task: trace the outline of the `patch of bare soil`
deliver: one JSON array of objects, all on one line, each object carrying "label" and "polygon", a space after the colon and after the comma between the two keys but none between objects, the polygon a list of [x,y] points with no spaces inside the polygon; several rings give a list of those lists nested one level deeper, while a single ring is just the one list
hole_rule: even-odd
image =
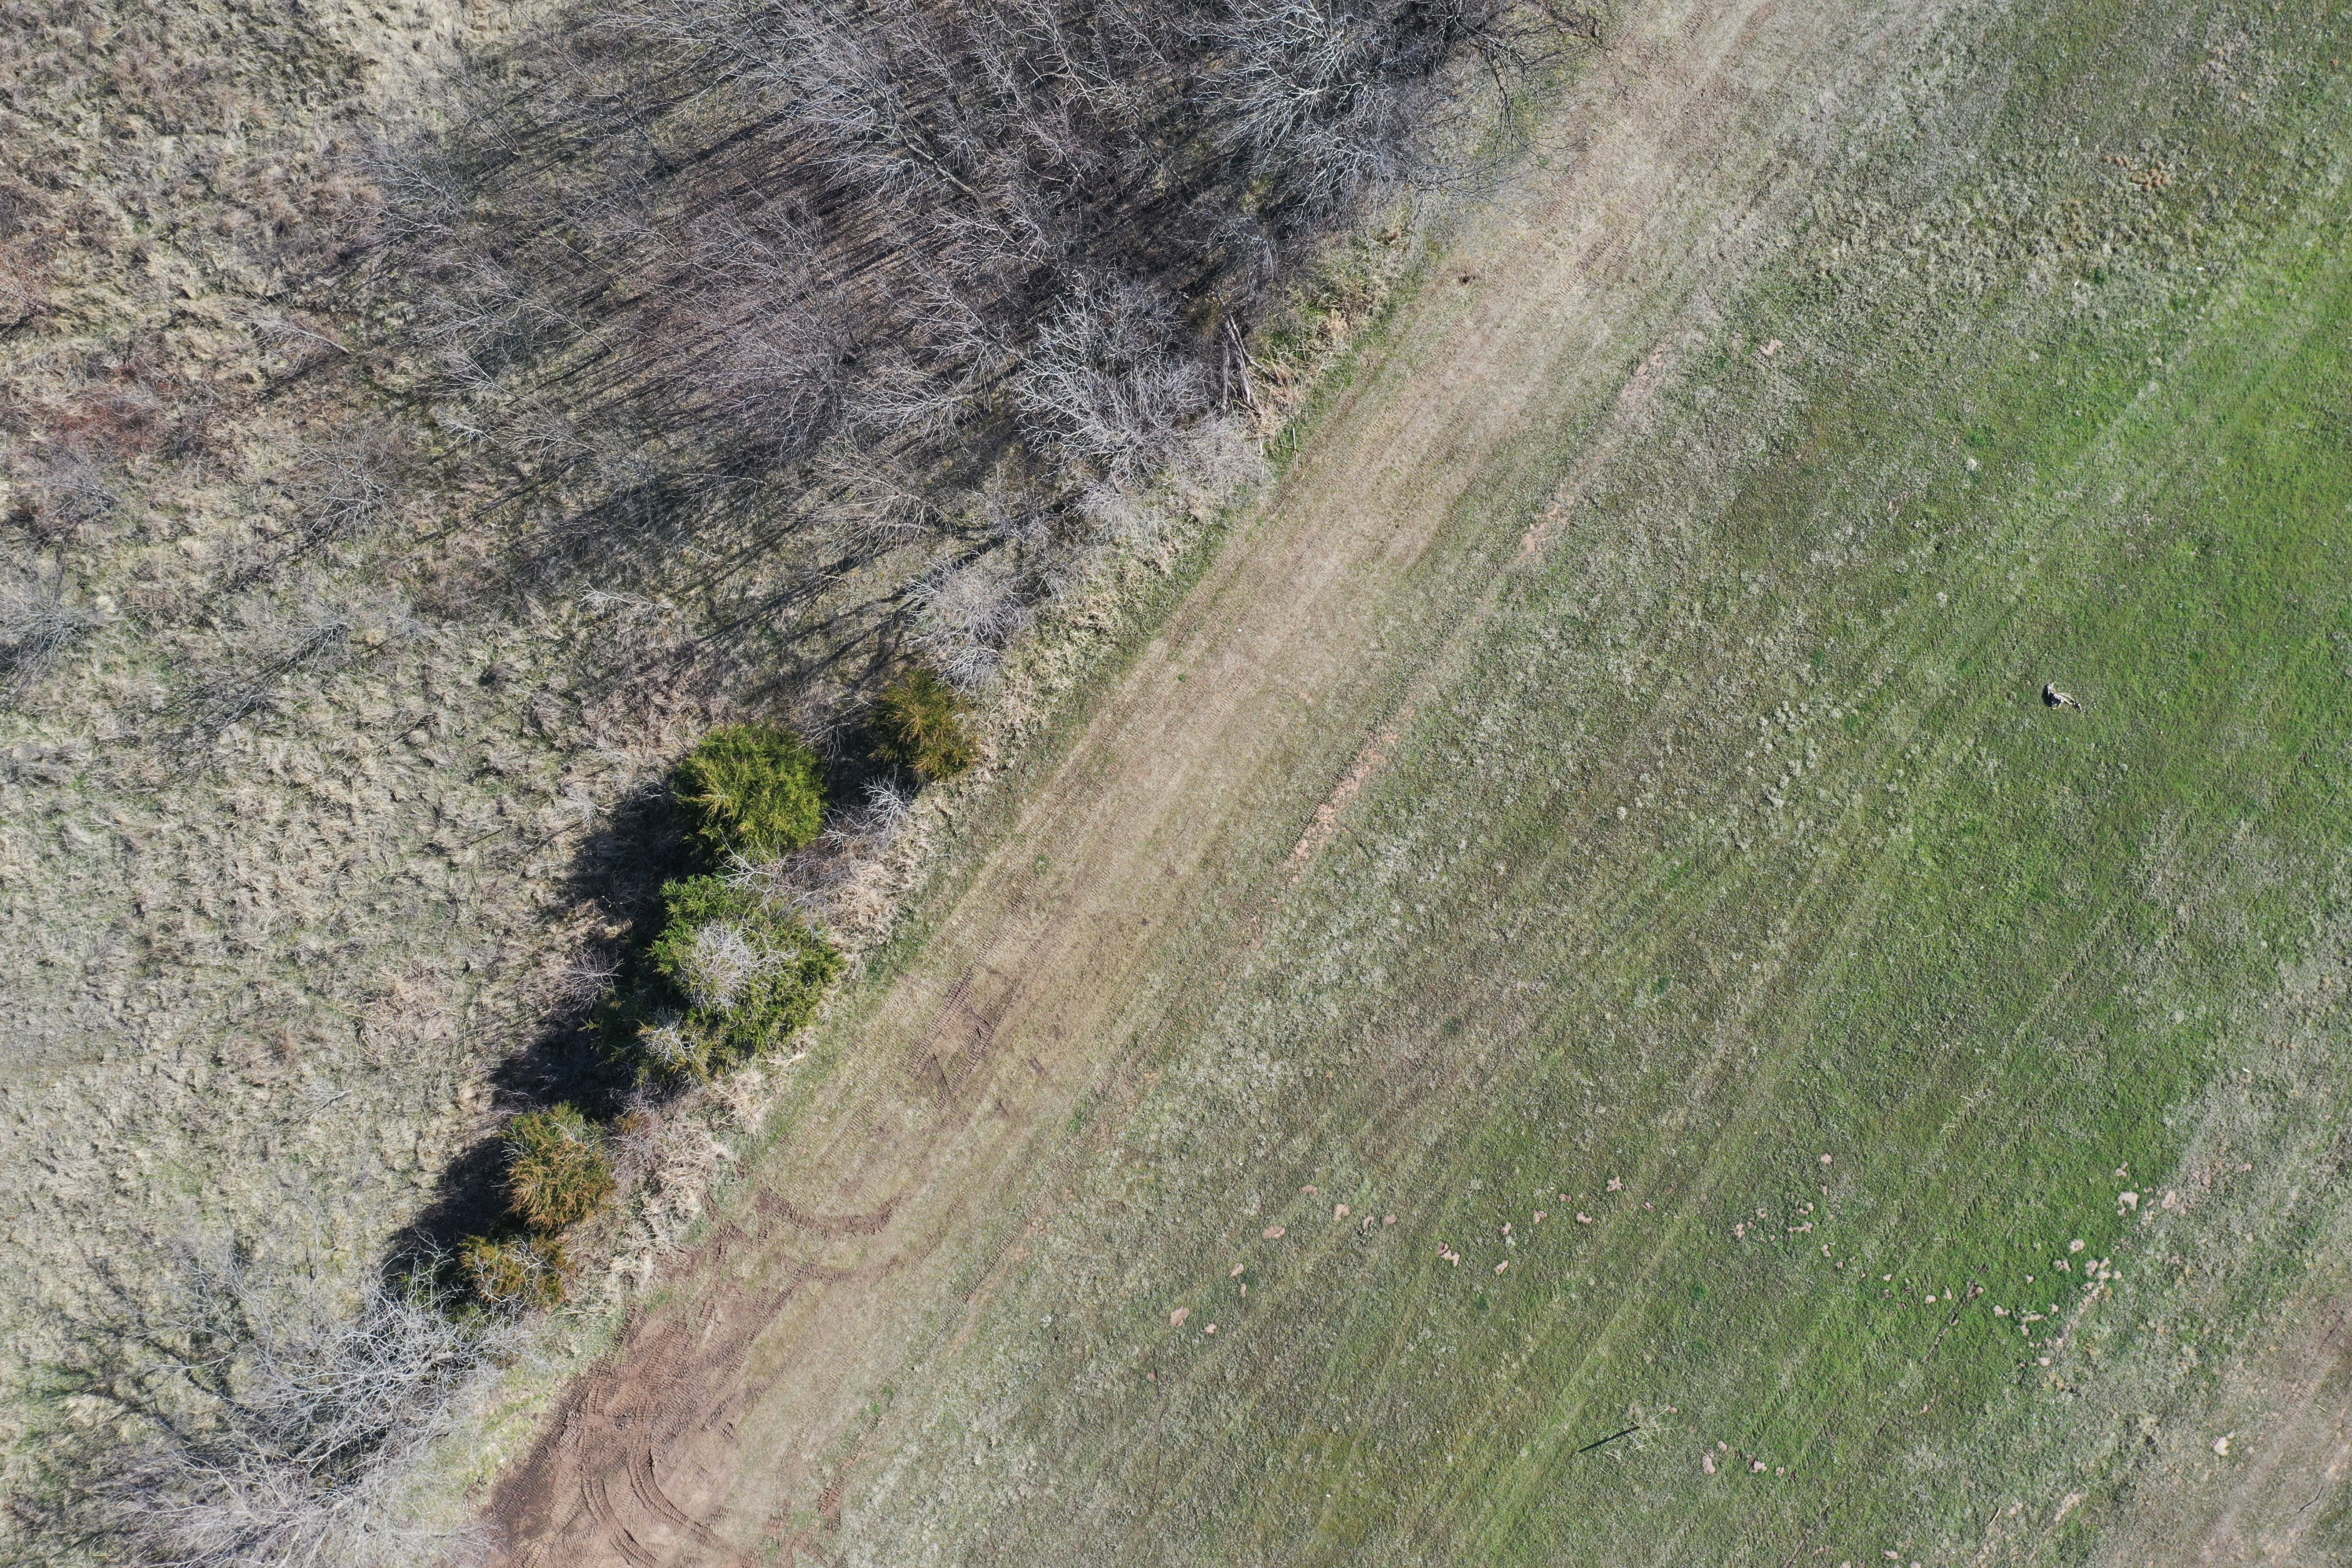
[{"label": "patch of bare soil", "polygon": [[2311,1533],[2352,1474],[2352,1302],[2334,1299],[2314,1303],[2310,1317],[2253,1377],[2258,1404],[2270,1414],[2263,1431],[2239,1445],[2248,1463],[2200,1542],[2195,1561],[2202,1563],[2266,1563],[2340,1561],[2341,1540],[2319,1548],[2324,1556],[2305,1552]]},{"label": "patch of bare soil", "polygon": [[[1085,1107],[1115,1100],[1159,1012],[1178,1007],[1246,942],[1253,910],[1278,892],[1381,763],[1380,733],[1409,716],[1414,672],[1439,633],[1476,615],[1534,516],[1578,498],[1557,485],[1559,445],[1579,429],[1606,447],[1643,417],[1646,387],[1672,371],[1655,346],[1706,313],[1706,289],[1736,278],[1810,171],[1819,110],[1928,24],[1932,6],[1892,16],[1834,0],[1656,5],[1629,21],[1568,105],[1549,159],[1462,241],[1288,472],[1024,805],[903,973],[831,1026],[846,1060],[752,1170],[710,1243],[669,1268],[667,1286],[610,1358],[567,1391],[533,1450],[499,1484],[489,1510],[511,1563],[553,1564],[767,1562],[761,1542],[833,1552],[854,1527],[865,1447],[889,1402],[919,1401],[933,1360],[951,1355],[993,1284],[1022,1265],[1033,1221],[1052,1198],[1056,1152],[1084,1141]],[[1506,510],[1497,554],[1461,564],[1464,543]]]}]

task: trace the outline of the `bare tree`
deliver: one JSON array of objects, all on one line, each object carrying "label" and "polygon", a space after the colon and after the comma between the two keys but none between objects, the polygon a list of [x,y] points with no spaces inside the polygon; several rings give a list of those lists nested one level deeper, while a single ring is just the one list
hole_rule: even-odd
[{"label": "bare tree", "polygon": [[[801,549],[833,582],[905,550],[898,570],[873,574],[878,605],[920,620],[960,679],[985,672],[995,611],[975,617],[923,556],[1001,555],[988,580],[1016,599],[1051,591],[1099,537],[1100,486],[1133,487],[1171,457],[1181,431],[1215,407],[1255,404],[1245,331],[1315,247],[1400,185],[1460,179],[1526,90],[1587,25],[1551,0],[604,0],[526,41],[527,71],[496,72],[438,147],[380,159],[394,195],[378,271],[414,363],[439,367],[418,390],[477,457],[512,469],[494,512],[516,523],[534,575],[649,567],[719,533],[773,560]],[[972,504],[989,488],[1022,490],[1020,505]]]},{"label": "bare tree", "polygon": [[1004,644],[1026,624],[1030,614],[1011,565],[992,555],[960,564],[943,564],[928,577],[919,589],[919,636],[930,660],[947,679],[968,688],[984,684],[996,671]]},{"label": "bare tree", "polygon": [[352,1304],[315,1272],[265,1273],[242,1248],[213,1244],[173,1248],[159,1280],[117,1279],[109,1312],[58,1375],[57,1397],[99,1415],[53,1452],[41,1509],[23,1510],[37,1551],[72,1538],[104,1543],[117,1555],[173,1568],[340,1568],[417,1562],[454,1542],[408,1523],[403,1513],[430,1447],[450,1430],[470,1394],[516,1342],[517,1328],[500,1319],[460,1315],[426,1282],[362,1281]]},{"label": "bare tree", "polygon": [[32,513],[38,531],[57,540],[70,536],[85,525],[99,522],[114,514],[122,506],[120,474],[101,455],[80,444],[67,442],[38,449],[18,458],[17,465],[39,500]]},{"label": "bare tree", "polygon": [[817,841],[801,850],[762,865],[739,865],[730,880],[789,905],[839,938],[873,926],[891,906],[884,883],[890,851],[912,819],[912,791],[887,781],[868,784],[863,806],[837,814]]},{"label": "bare tree", "polygon": [[381,423],[361,423],[321,441],[299,443],[278,485],[294,512],[289,525],[248,551],[229,576],[232,588],[247,587],[265,580],[321,547],[359,537],[372,529],[391,505],[407,457],[394,426]]},{"label": "bare tree", "polygon": [[1172,302],[1142,284],[1125,280],[1078,290],[1066,297],[1037,334],[1019,385],[1019,403],[1033,439],[1076,467],[1096,468],[1119,483],[1160,465],[1173,438],[1208,406],[1207,378],[1199,362],[1182,351]]}]

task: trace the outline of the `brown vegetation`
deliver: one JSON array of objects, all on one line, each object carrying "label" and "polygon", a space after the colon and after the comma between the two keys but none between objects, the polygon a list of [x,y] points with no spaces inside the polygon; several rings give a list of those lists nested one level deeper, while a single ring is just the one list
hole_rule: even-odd
[{"label": "brown vegetation", "polygon": [[891,765],[905,768],[925,782],[951,778],[968,771],[978,761],[978,749],[969,726],[966,703],[961,694],[931,670],[917,667],[894,679],[880,693],[872,721],[877,758]]},{"label": "brown vegetation", "polygon": [[[316,1244],[334,1260],[305,1295],[319,1326],[395,1226],[429,1243],[488,1230],[457,1264],[486,1300],[550,1302],[571,1267],[559,1240],[499,1226],[501,1120],[570,1099],[616,1106],[587,1017],[624,956],[656,929],[681,846],[659,783],[689,736],[747,711],[789,714],[825,752],[910,652],[966,691],[984,683],[1038,601],[1080,577],[1097,544],[1139,528],[1134,493],[1172,458],[1189,492],[1215,490],[1260,404],[1248,335],[1318,246],[1386,190],[1475,175],[1478,139],[1581,24],[1526,0],[1342,7],[1219,0],[1176,5],[654,4],[567,13],[219,12],[132,0],[14,9],[0,37],[0,521],[20,562],[0,584],[1,934],[28,953],[7,1106],[23,1129],[5,1173],[11,1268],[37,1284],[0,1311],[19,1363],[139,1334],[95,1267],[201,1200],[281,1257]],[[706,923],[670,979],[720,985],[751,951],[765,1021],[695,1047],[731,1061],[802,1023],[838,962],[785,910],[873,912],[876,864],[907,818],[906,796],[878,784],[793,860],[740,870],[748,915]],[[234,1504],[262,1532],[172,1549],[301,1562],[352,1494],[268,1470],[293,1514]],[[66,1511],[16,1515],[34,1554],[146,1529],[93,1491]],[[446,95],[425,82],[459,43],[475,67],[446,136],[417,129]],[[10,1460],[12,1495],[60,1497],[61,1479]],[[289,1197],[278,1180],[320,1235],[274,1234]],[[222,1415],[209,1454],[260,1430]]]},{"label": "brown vegetation", "polygon": [[79,1337],[58,1379],[58,1397],[80,1419],[50,1436],[43,1488],[16,1510],[48,1542],[103,1540],[130,1561],[216,1568],[262,1563],[316,1568],[412,1561],[423,1543],[402,1522],[400,1511],[429,1447],[450,1430],[462,1396],[513,1342],[514,1332],[500,1321],[455,1313],[424,1284],[364,1283],[353,1311],[327,1282],[308,1272],[272,1275],[238,1247],[179,1247],[162,1259],[161,1278],[116,1278],[106,1319]]},{"label": "brown vegetation", "polygon": [[508,1186],[518,1210],[535,1230],[558,1232],[602,1212],[612,1202],[616,1184],[612,1162],[604,1149],[602,1131],[589,1123],[575,1107],[560,1105],[520,1116],[507,1128]]},{"label": "brown vegetation", "polygon": [[1321,241],[1388,193],[1475,177],[1522,95],[1593,23],[1547,0],[1402,0],[1350,7],[1312,0],[992,0],[953,7],[909,0],[631,0],[567,19],[498,62],[451,137],[384,161],[388,237],[373,287],[399,306],[402,384],[506,479],[485,500],[519,542],[511,568],[536,589],[646,570],[690,540],[735,560],[789,558],[802,568],[716,628],[697,657],[808,620],[816,583],[882,563],[869,605],[824,620],[804,659],[845,660],[882,625],[918,620],[948,673],[968,683],[1098,535],[1095,489],[1138,486],[1168,459],[1185,426],[1213,407],[1253,402],[1244,334]]}]

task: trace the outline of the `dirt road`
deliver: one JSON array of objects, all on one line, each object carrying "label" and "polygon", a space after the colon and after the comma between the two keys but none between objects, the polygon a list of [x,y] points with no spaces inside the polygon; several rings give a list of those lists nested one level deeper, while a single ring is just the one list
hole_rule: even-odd
[{"label": "dirt road", "polygon": [[1930,5],[1883,10],[1837,0],[1651,5],[1632,16],[1571,98],[1541,166],[1477,224],[1366,362],[1278,487],[1077,737],[902,974],[856,1001],[835,1025],[853,1060],[739,1190],[706,1248],[672,1265],[668,1288],[610,1359],[567,1391],[533,1452],[499,1485],[490,1512],[514,1564],[764,1563],[758,1542],[817,1542],[850,1510],[887,1389],[906,1408],[1003,1274],[1027,1257],[1023,1241],[1079,1107],[1104,1089],[1156,1016],[1186,1005],[1287,881],[1293,853],[1379,758],[1366,741],[1397,721],[1416,669],[1491,593],[1497,575],[1577,480],[1579,453],[1605,452],[1672,368],[1675,331],[1754,259],[1811,175],[1822,124],[1925,27]]}]

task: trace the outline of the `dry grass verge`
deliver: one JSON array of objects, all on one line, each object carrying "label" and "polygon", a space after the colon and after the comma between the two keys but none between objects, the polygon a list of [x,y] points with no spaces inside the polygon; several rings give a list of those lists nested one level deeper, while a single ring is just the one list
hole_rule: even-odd
[{"label": "dry grass verge", "polygon": [[[0,1261],[24,1286],[1,1301],[0,1432],[22,1439],[47,1388],[34,1374],[125,1327],[100,1258],[146,1255],[161,1235],[250,1235],[250,1276],[342,1281],[356,1303],[391,1232],[456,1239],[499,1192],[499,1130],[512,1115],[580,1097],[607,1121],[631,1104],[585,1025],[683,854],[664,780],[692,737],[751,714],[796,717],[837,762],[873,689],[919,651],[965,687],[996,681],[981,711],[982,773],[1083,671],[1223,495],[1255,478],[1292,376],[1410,256],[1394,245],[1287,299],[1319,239],[1401,167],[1317,174],[1347,138],[1286,144],[1262,126],[1200,167],[1286,169],[1306,181],[1269,270],[1211,304],[1181,266],[1055,265],[984,303],[1003,319],[1042,322],[1022,370],[989,379],[952,354],[916,368],[971,405],[960,426],[879,427],[898,382],[878,372],[814,446],[778,440],[788,360],[709,362],[693,336],[647,337],[675,305],[753,309],[773,281],[764,208],[740,214],[648,304],[628,215],[677,235],[682,194],[740,204],[743,190],[695,185],[693,168],[609,186],[617,208],[576,198],[631,156],[627,130],[586,145],[555,206],[476,202],[467,222],[530,226],[552,210],[610,270],[588,290],[625,309],[574,311],[471,381],[489,341],[443,310],[471,237],[422,232],[412,172],[436,70],[462,53],[515,93],[443,141],[460,156],[500,114],[562,130],[611,107],[563,97],[711,44],[573,33],[527,79],[500,37],[547,22],[539,12],[321,5],[280,17],[218,5],[91,1],[11,16],[0,188],[0,525],[17,557],[0,592],[0,937],[26,957],[11,1025]],[[755,1117],[771,1071],[759,1068],[613,1126],[625,1213],[532,1253],[533,1289],[583,1262],[621,1282],[692,1221],[724,1127]],[[832,928],[851,952],[879,935],[923,862],[923,817],[883,783],[799,856],[737,868],[742,888]],[[677,366],[724,369],[755,445],[735,455],[656,440],[636,468],[614,455],[709,390],[664,379]],[[1421,36],[1381,101],[1444,116],[1444,57]],[[16,1442],[6,1478],[20,1525],[98,1517],[45,1510],[62,1479]],[[698,100],[651,99],[666,128],[707,132],[746,101],[731,77]],[[898,269],[882,339],[936,305]],[[933,236],[960,223],[951,184],[907,207]],[[878,7],[856,23],[953,31],[957,22]],[[1469,6],[1439,32],[1535,13]],[[1388,71],[1377,37],[1333,68]],[[482,195],[530,172],[490,162]]]}]

